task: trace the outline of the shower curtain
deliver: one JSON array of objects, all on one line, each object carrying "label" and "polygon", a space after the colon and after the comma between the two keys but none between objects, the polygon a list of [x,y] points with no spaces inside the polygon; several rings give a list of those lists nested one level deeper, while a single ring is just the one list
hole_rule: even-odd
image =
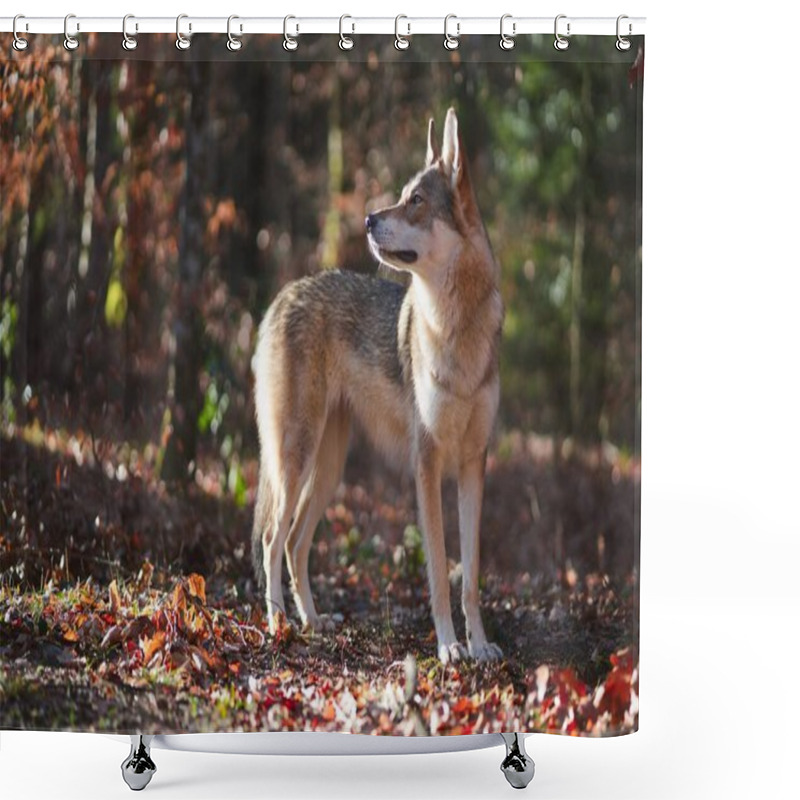
[{"label": "shower curtain", "polygon": [[[497,36],[464,36],[452,51],[436,36],[418,36],[400,50],[390,36],[361,35],[344,51],[335,36],[303,35],[293,51],[276,35],[247,36],[238,50],[221,35],[194,35],[188,48],[175,48],[175,35],[147,34],[123,51],[118,35],[81,33],[69,52],[57,36],[33,35],[26,50],[3,46],[0,70],[0,728],[125,732],[320,731],[417,736],[515,731],[617,736],[638,727],[642,110],[644,38],[621,52],[613,36],[574,37],[563,51],[548,36],[517,36],[512,49],[499,48]],[[388,308],[430,277],[426,270],[474,247],[488,236],[503,313],[494,372],[499,397],[484,462],[477,589],[488,648],[467,639],[461,596],[472,566],[459,533],[460,492],[456,480],[443,479],[441,504],[446,560],[433,567],[413,469],[419,454],[401,435],[376,450],[365,425],[353,420],[345,468],[311,529],[307,589],[321,621],[316,631],[300,611],[290,549],[268,605],[260,550],[251,564],[251,529],[258,514],[259,471],[276,459],[272,450],[259,454],[258,415],[297,420],[325,392],[298,367],[318,355],[341,381],[346,357],[368,371],[381,356],[403,365],[402,331]],[[397,375],[385,385],[341,389],[377,419],[427,402],[425,377]],[[312,275],[319,297],[292,322],[304,333],[283,350],[262,320],[276,297],[297,297]],[[258,407],[256,347],[263,338],[277,354],[263,374],[265,386],[304,380],[292,404]],[[442,634],[432,615],[430,573],[439,569],[449,590],[456,641],[442,658]],[[467,270],[446,290],[456,299],[479,290]],[[475,318],[466,317],[449,334],[456,343],[472,341]],[[380,238],[390,216],[405,239],[393,249]],[[456,185],[468,173],[475,205],[465,212]],[[483,357],[477,345],[456,371]],[[437,372],[437,398],[449,387]]]}]

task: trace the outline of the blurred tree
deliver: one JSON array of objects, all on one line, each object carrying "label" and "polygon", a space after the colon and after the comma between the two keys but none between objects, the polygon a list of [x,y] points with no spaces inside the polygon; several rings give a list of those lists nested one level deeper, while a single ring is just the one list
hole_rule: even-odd
[{"label": "blurred tree", "polygon": [[284,61],[277,38],[252,41],[252,60],[104,60],[101,37],[87,37],[79,53],[65,60],[55,39],[44,47],[38,60],[0,57],[0,322],[4,420],[24,409],[44,423],[103,432],[110,437],[163,444],[162,475],[183,482],[204,452],[246,455],[254,450],[250,363],[258,324],[271,298],[286,281],[331,265],[374,272],[363,231],[364,211],[395,201],[403,184],[423,162],[427,117],[442,121],[446,107],[456,104],[481,208],[499,260],[507,315],[502,356],[501,426],[636,447],[638,413],[639,251],[640,92],[628,86],[628,65],[621,57],[555,59],[535,41],[494,58],[472,58],[468,52],[426,57],[424,41],[415,60],[398,59],[390,38],[359,38],[361,61],[341,57],[324,37],[307,40],[303,60]]},{"label": "blurred tree", "polygon": [[200,399],[198,378],[203,357],[203,326],[199,311],[199,293],[205,256],[203,245],[204,237],[204,197],[208,114],[208,95],[210,63],[202,61],[192,61],[188,67],[188,111],[185,124],[185,170],[179,215],[180,235],[177,284],[174,299],[175,310],[172,331],[171,369],[173,374],[168,403],[170,433],[167,440],[161,475],[167,481],[184,482],[193,478],[196,463],[198,422]]}]

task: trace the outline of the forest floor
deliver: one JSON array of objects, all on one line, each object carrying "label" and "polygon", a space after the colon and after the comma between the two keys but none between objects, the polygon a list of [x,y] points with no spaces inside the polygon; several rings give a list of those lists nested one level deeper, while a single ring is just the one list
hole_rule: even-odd
[{"label": "forest floor", "polygon": [[[272,636],[250,566],[249,538],[255,463],[236,468],[245,493],[209,459],[199,464],[196,482],[183,492],[169,492],[157,479],[147,450],[134,457],[107,443],[36,428],[3,431],[0,448],[0,727],[105,731],[190,732],[269,730],[317,730],[399,735],[455,734],[526,730],[596,735],[625,733],[638,727],[638,608],[636,514],[638,463],[611,452],[574,452],[534,438],[508,438],[489,461],[482,538],[482,610],[488,637],[503,649],[504,659],[487,665],[466,661],[444,667],[437,660],[422,547],[409,481],[389,477],[354,459],[315,539],[310,571],[317,609],[338,621],[334,634],[309,634],[284,619]],[[452,560],[450,574],[456,628],[463,642],[459,564]],[[458,553],[452,486],[445,493],[449,554]]]}]

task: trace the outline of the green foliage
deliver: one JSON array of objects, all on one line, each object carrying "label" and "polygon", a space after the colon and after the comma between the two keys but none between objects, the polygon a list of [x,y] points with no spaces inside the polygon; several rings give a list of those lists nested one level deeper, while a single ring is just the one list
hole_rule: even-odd
[{"label": "green foliage", "polygon": [[407,525],[403,532],[404,564],[409,575],[418,575],[422,573],[425,567],[426,561],[423,536],[419,528],[415,525]]},{"label": "green foliage", "polygon": [[10,359],[14,347],[18,317],[18,307],[10,297],[4,297],[0,306],[0,351],[6,360]]},{"label": "green foliage", "polygon": [[124,323],[128,305],[127,296],[122,281],[122,277],[125,261],[125,240],[123,226],[118,226],[114,234],[111,276],[106,294],[105,311],[106,323],[111,327],[121,328]]},{"label": "green foliage", "polygon": [[[521,60],[515,67],[515,79],[483,102],[492,145],[488,180],[479,184],[479,200],[489,212],[488,224],[502,270],[507,310],[501,368],[503,414],[505,421],[539,430],[594,439],[609,433],[601,423],[611,407],[615,421],[629,420],[627,429],[615,424],[610,434],[630,446],[639,404],[629,376],[634,368],[633,345],[638,335],[640,312],[636,295],[637,275],[636,248],[638,159],[636,118],[638,99],[619,64],[585,63],[555,64],[551,62]],[[577,380],[579,409],[570,409],[571,380]],[[581,276],[574,275],[576,257],[580,259]],[[607,346],[611,341],[626,343],[622,349]],[[614,269],[622,278],[613,283]]]},{"label": "green foliage", "polygon": [[112,279],[109,284],[106,296],[105,309],[105,316],[106,322],[109,326],[119,328],[124,324],[127,307],[127,298],[121,282],[116,279]]},{"label": "green foliage", "polygon": [[[18,319],[18,307],[10,297],[4,297],[0,306],[0,354],[5,365],[9,364],[14,349]],[[11,371],[7,366],[3,369],[2,398],[2,418],[4,422],[13,423],[15,418],[14,399],[15,386]]]},{"label": "green foliage", "polygon": [[208,386],[203,398],[203,405],[198,418],[198,430],[202,433],[210,432],[216,436],[230,403],[230,398],[227,392],[221,391],[216,380],[212,378],[209,381]]},{"label": "green foliage", "polygon": [[373,558],[375,554],[375,542],[371,539],[364,539],[363,535],[358,527],[352,525],[345,535],[339,538],[338,562],[342,566],[352,566],[357,564],[361,564]]},{"label": "green foliage", "polygon": [[233,498],[236,505],[241,508],[245,506],[247,502],[247,485],[238,458],[232,458],[228,472],[228,491]]}]

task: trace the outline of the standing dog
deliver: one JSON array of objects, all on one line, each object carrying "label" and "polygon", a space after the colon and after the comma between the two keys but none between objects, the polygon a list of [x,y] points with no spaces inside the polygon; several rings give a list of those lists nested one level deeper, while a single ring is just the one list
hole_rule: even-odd
[{"label": "standing dog", "polygon": [[295,601],[303,624],[316,630],[330,628],[331,621],[317,613],[309,586],[308,559],[315,527],[341,479],[352,421],[359,423],[376,448],[394,463],[413,465],[439,657],[445,664],[467,656],[456,637],[451,612],[442,515],[441,487],[443,476],[456,476],[468,655],[483,661],[502,657],[499,647],[486,639],[479,609],[479,529],[487,448],[499,401],[498,351],[504,312],[498,287],[499,271],[475,200],[454,109],[447,111],[441,155],[435,141],[434,122],[430,120],[425,168],[406,185],[397,204],[368,215],[366,225],[370,248],[381,263],[411,274],[410,286],[347,272],[328,271],[290,283],[277,295],[260,326],[254,364],[256,409],[260,442],[260,470],[253,531],[253,564],[265,588],[270,626],[275,626],[275,612],[285,610],[281,581],[282,558],[286,554]]}]

